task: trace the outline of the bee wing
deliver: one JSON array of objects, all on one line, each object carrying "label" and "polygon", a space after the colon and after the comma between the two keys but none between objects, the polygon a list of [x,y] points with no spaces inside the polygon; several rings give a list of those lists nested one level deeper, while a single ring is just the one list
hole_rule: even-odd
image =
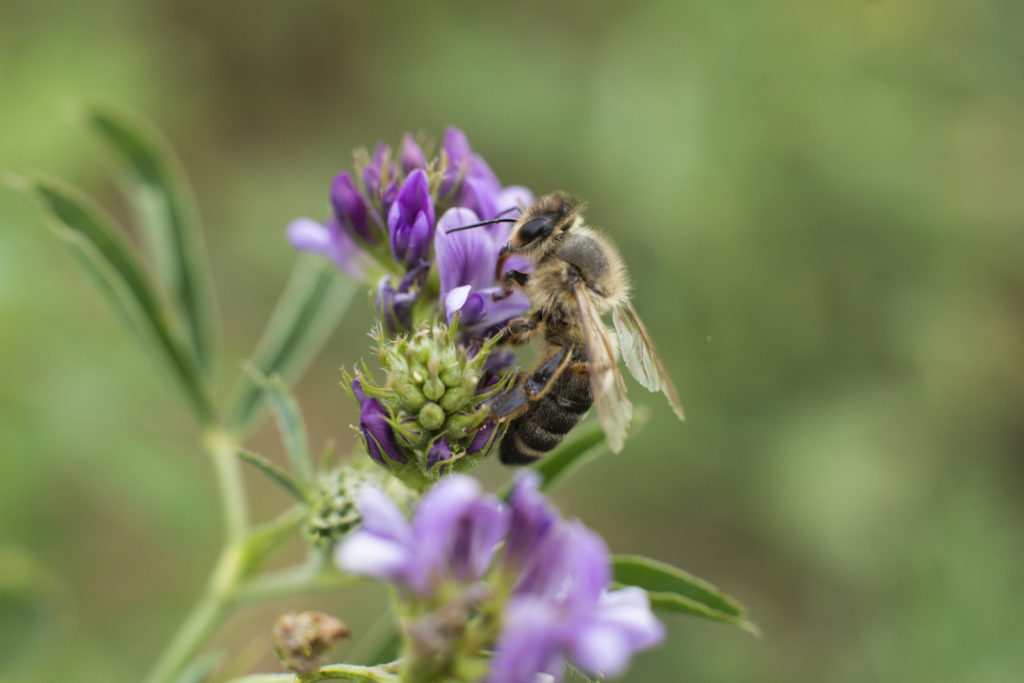
[{"label": "bee wing", "polygon": [[573,286],[573,291],[581,321],[589,366],[591,390],[595,407],[609,446],[613,452],[621,451],[627,429],[632,418],[632,406],[626,395],[625,385],[617,364],[615,345],[593,301],[583,285]]},{"label": "bee wing", "polygon": [[684,419],[684,414],[675,387],[662,362],[646,329],[632,305],[629,301],[613,310],[613,321],[619,340],[620,350],[626,365],[638,382],[650,391],[663,391],[673,410],[680,419]]}]

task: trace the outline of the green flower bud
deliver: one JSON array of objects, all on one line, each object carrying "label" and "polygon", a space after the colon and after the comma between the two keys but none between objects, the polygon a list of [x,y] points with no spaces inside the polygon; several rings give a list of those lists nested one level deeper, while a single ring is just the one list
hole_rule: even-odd
[{"label": "green flower bud", "polygon": [[444,409],[436,403],[430,402],[423,406],[418,415],[418,420],[421,426],[430,431],[435,431],[439,430],[445,421],[446,414]]},{"label": "green flower bud", "polygon": [[[383,466],[408,485],[418,489],[450,470],[471,467],[487,456],[491,449],[480,450],[478,444],[471,457],[467,457],[468,450],[489,413],[486,407],[477,408],[497,394],[507,383],[495,384],[484,390],[478,390],[486,361],[494,347],[485,343],[472,359],[458,341],[458,330],[453,326],[423,324],[411,333],[389,340],[380,329],[374,336],[381,365],[386,373],[386,381],[375,384],[365,371],[345,376],[344,386],[351,387],[356,379],[364,394],[377,403],[369,404],[363,399],[360,406],[369,405],[376,431],[387,433],[393,456],[396,449],[405,457],[374,458],[377,464]],[[334,517],[324,512],[311,525],[310,536],[331,538],[349,521],[335,500]],[[438,452],[451,453],[449,458],[438,460]],[[349,388],[349,394],[358,399],[357,392]],[[438,467],[438,462],[448,462],[444,467]]]},{"label": "green flower bud", "polygon": [[463,365],[456,360],[449,364],[441,371],[440,376],[441,381],[448,387],[454,387],[463,383]]},{"label": "green flower bud", "polygon": [[446,390],[445,384],[435,375],[435,376],[428,378],[423,385],[423,392],[426,397],[434,401],[436,401],[444,395]]},{"label": "green flower bud", "polygon": [[403,407],[408,411],[413,412],[417,411],[427,403],[428,399],[416,384],[408,383],[403,383],[395,385],[393,388]]},{"label": "green flower bud", "polygon": [[452,413],[460,410],[468,405],[473,398],[474,394],[473,391],[461,387],[448,389],[440,399],[438,404],[448,413]]},{"label": "green flower bud", "polygon": [[310,541],[318,547],[329,549],[339,540],[361,523],[361,516],[353,501],[354,494],[360,486],[372,480],[376,481],[378,477],[370,478],[365,471],[351,467],[346,467],[322,476],[318,482],[305,532]]}]

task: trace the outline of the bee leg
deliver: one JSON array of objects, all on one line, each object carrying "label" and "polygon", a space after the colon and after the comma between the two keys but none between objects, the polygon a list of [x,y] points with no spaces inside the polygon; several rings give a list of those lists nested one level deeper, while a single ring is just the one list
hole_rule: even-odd
[{"label": "bee leg", "polygon": [[554,386],[555,381],[572,362],[574,345],[568,344],[561,348],[525,379],[523,386],[531,400],[536,400],[546,394]]},{"label": "bee leg", "polygon": [[500,300],[508,297],[514,292],[517,286],[521,288],[525,286],[528,282],[530,277],[528,273],[514,270],[509,270],[501,277],[502,291],[500,294],[494,296],[494,300]]},{"label": "bee leg", "polygon": [[492,401],[490,405],[491,417],[500,422],[505,422],[515,418],[525,410],[529,403],[529,401],[522,387],[518,384],[507,392],[499,396]]},{"label": "bee leg", "polygon": [[521,317],[511,320],[507,324],[498,334],[497,343],[501,345],[508,344],[517,345],[521,345],[528,342],[530,336],[540,323],[542,317],[539,312],[535,312],[528,318]]},{"label": "bee leg", "polygon": [[496,398],[490,405],[491,416],[501,423],[513,419],[526,411],[530,403],[543,397],[554,385],[556,380],[571,363],[573,346],[570,344],[560,349],[538,368],[516,384],[514,388]]}]

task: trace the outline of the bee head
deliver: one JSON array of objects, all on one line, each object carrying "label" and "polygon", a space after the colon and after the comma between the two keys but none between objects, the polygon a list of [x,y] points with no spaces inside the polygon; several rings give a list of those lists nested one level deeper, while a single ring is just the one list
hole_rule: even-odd
[{"label": "bee head", "polygon": [[549,250],[557,243],[558,237],[576,224],[583,209],[583,203],[560,192],[556,192],[540,198],[524,212],[515,225],[510,236],[508,247],[509,251],[517,253],[533,252],[538,255]]}]

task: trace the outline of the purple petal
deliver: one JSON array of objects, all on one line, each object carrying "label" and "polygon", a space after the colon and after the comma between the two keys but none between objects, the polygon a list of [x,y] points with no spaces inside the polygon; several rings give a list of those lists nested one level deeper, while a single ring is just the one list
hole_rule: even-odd
[{"label": "purple petal", "polygon": [[369,209],[367,201],[358,190],[350,174],[346,171],[335,176],[331,186],[330,198],[335,218],[341,226],[370,244],[375,244],[378,240],[377,235],[371,229],[369,223]]},{"label": "purple petal", "polygon": [[[501,212],[514,208],[518,208],[520,212],[534,203],[534,197],[531,191],[527,188],[523,186],[507,186],[501,190],[498,196],[498,211]],[[515,218],[519,213],[511,212],[508,214],[504,214]]]},{"label": "purple petal", "polygon": [[389,210],[387,222],[391,240],[392,253],[396,259],[410,266],[415,265],[427,255],[433,235],[435,220],[435,214],[426,174],[421,170],[416,170],[407,177]]},{"label": "purple petal", "polygon": [[405,134],[402,140],[401,153],[401,161],[404,173],[408,174],[417,169],[425,169],[427,164],[422,150],[410,134]]},{"label": "purple petal", "polygon": [[376,399],[371,398],[363,403],[360,418],[360,429],[367,442],[367,448],[371,457],[379,463],[386,465],[386,458],[396,463],[405,463],[407,459],[400,449],[395,439],[394,432],[388,421],[388,413],[381,403]]},{"label": "purple petal", "polygon": [[559,520],[558,512],[549,504],[539,489],[541,477],[533,471],[525,473],[518,478],[510,495],[511,517],[508,535],[505,546],[505,568],[516,575],[525,564],[535,549],[539,547],[546,536]]},{"label": "purple petal", "polygon": [[320,253],[325,255],[329,253],[331,242],[329,230],[323,224],[308,218],[299,218],[292,221],[287,228],[287,237],[290,244],[298,251]]},{"label": "purple petal", "polygon": [[355,497],[355,503],[363,518],[362,529],[369,532],[407,545],[412,539],[411,526],[393,500],[377,487],[367,485],[360,488]]},{"label": "purple petal", "polygon": [[362,526],[339,545],[335,554],[336,563],[345,571],[384,578],[397,578],[403,573],[408,562],[412,538],[410,525],[394,502],[376,487],[364,486],[356,493],[356,505],[363,517]]},{"label": "purple petal", "polygon": [[447,127],[445,133],[442,147],[447,159],[447,165],[445,171],[445,176],[439,191],[439,196],[446,197],[452,190],[459,176],[463,173],[472,153],[468,140],[462,131],[454,127]]},{"label": "purple petal", "polygon": [[356,531],[338,545],[335,551],[335,562],[342,570],[352,573],[388,579],[398,579],[405,571],[408,561],[408,550],[396,542],[364,532]]},{"label": "purple petal", "polygon": [[562,626],[553,609],[542,601],[534,599],[513,599],[506,606],[502,630],[497,643],[497,648],[486,683],[521,683],[534,680],[536,674],[542,672],[561,672],[562,667],[559,643],[562,639]]},{"label": "purple petal", "polygon": [[350,386],[361,407],[366,402],[367,396],[362,386],[360,379],[357,378],[352,381]]},{"label": "purple petal", "polygon": [[653,616],[646,593],[638,588],[630,587],[617,591],[603,593],[595,609],[585,622],[580,623],[573,634],[569,648],[572,659],[584,669],[605,676],[615,676],[623,672],[634,652],[652,647],[664,639],[664,626]]},{"label": "purple petal", "polygon": [[497,213],[500,188],[500,184],[493,184],[483,179],[467,176],[460,187],[458,197],[458,205],[469,209],[481,216],[492,217]]},{"label": "purple petal", "polygon": [[450,323],[455,313],[463,308],[471,293],[472,288],[469,284],[463,286],[454,288],[444,297],[444,305],[447,321]]},{"label": "purple petal", "polygon": [[333,218],[326,226],[307,218],[300,218],[291,222],[287,229],[288,238],[293,247],[300,251],[318,253],[329,258],[344,272],[355,279],[362,279],[364,275],[364,266],[372,262],[370,258],[338,224]]},{"label": "purple petal", "polygon": [[665,633],[663,624],[652,613],[648,596],[644,590],[636,587],[629,587],[618,590],[603,593],[598,602],[595,618],[619,629],[633,650],[650,648],[663,641]]},{"label": "purple petal", "polygon": [[380,197],[382,188],[382,175],[384,162],[389,154],[389,147],[383,142],[378,142],[374,150],[371,162],[363,169],[363,180],[367,193],[372,197]]},{"label": "purple petal", "polygon": [[495,499],[488,497],[476,500],[463,514],[453,536],[449,553],[449,563],[453,577],[461,581],[479,578],[490,565],[499,543],[506,532],[508,521],[508,510]]},{"label": "purple petal", "polygon": [[[410,585],[421,594],[427,594],[436,580],[450,567],[455,544],[459,534],[473,532],[464,526],[473,521],[471,516],[467,517],[467,512],[476,508],[477,514],[483,510],[478,504],[489,496],[481,494],[478,482],[473,478],[463,475],[452,475],[444,478],[429,491],[418,506],[413,523],[413,535],[416,540],[415,575],[410,576]],[[497,537],[504,533],[505,520],[501,514],[496,518],[485,510],[483,524],[498,526]],[[488,536],[489,530],[477,529],[476,533]],[[473,553],[480,551],[475,545]]]},{"label": "purple petal", "polygon": [[500,246],[496,248],[487,228],[483,227],[448,233],[448,230],[479,222],[479,218],[473,211],[463,208],[452,208],[445,212],[438,223],[434,238],[435,252],[441,283],[441,294],[442,298],[454,288],[464,285],[471,285],[475,288],[483,288],[493,285],[498,255]]},{"label": "purple petal", "polygon": [[570,657],[582,668],[601,677],[616,676],[623,672],[628,664],[632,651],[616,629],[601,624],[588,624],[577,633],[570,649]]},{"label": "purple petal", "polygon": [[476,432],[473,439],[467,449],[467,455],[475,455],[481,452],[488,444],[494,431],[497,427],[497,423],[488,423]]},{"label": "purple petal", "polygon": [[577,521],[559,523],[544,536],[540,544],[528,557],[515,592],[520,595],[531,595],[557,602],[570,611],[591,610],[610,581],[609,555],[603,539]]},{"label": "purple petal", "polygon": [[444,438],[440,438],[431,445],[428,453],[427,464],[428,468],[432,468],[439,463],[449,460],[453,457],[453,452],[450,446]]}]

